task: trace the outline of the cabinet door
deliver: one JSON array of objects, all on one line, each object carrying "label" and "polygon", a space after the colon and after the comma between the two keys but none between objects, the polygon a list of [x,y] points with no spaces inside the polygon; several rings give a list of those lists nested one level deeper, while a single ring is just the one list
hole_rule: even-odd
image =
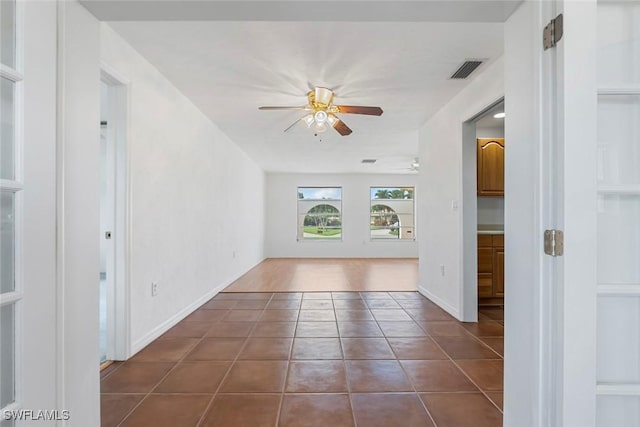
[{"label": "cabinet door", "polygon": [[495,297],[504,297],[504,248],[494,248],[494,261],[493,284],[493,291]]},{"label": "cabinet door", "polygon": [[477,140],[477,186],[478,196],[504,196],[504,138],[482,138]]},{"label": "cabinet door", "polygon": [[478,298],[492,298],[494,293],[493,286],[493,278],[492,274],[482,273],[478,273]]},{"label": "cabinet door", "polygon": [[493,248],[489,247],[490,248],[478,248],[478,274],[482,273],[493,274]]}]

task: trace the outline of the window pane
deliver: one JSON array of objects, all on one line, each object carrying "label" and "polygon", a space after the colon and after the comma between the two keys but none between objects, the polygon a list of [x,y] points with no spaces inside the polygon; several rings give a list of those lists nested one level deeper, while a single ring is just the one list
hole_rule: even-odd
[{"label": "window pane", "polygon": [[4,179],[13,180],[15,175],[14,168],[14,154],[15,118],[14,111],[15,107],[14,103],[15,97],[15,83],[3,77],[0,81],[0,179]]},{"label": "window pane", "polygon": [[4,407],[15,400],[15,338],[14,334],[15,328],[15,304],[10,304],[0,307],[0,407]]},{"label": "window pane", "polygon": [[15,289],[15,194],[7,191],[1,191],[0,194],[0,293],[12,292]]},{"label": "window pane", "polygon": [[15,0],[2,0],[0,3],[0,59],[3,64],[11,68],[15,68],[15,47],[16,43],[15,10]]},{"label": "window pane", "polygon": [[298,187],[298,239],[305,240],[341,240],[342,236],[342,225],[341,208],[342,188],[338,187]]},{"label": "window pane", "polygon": [[370,206],[370,238],[373,240],[398,240],[402,239],[415,240],[414,225],[414,187],[371,187],[370,192],[371,203]]}]

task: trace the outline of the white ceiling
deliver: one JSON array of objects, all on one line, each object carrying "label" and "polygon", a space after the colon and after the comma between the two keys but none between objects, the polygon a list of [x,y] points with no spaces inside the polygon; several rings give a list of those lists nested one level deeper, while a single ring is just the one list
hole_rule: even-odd
[{"label": "white ceiling", "polygon": [[[410,173],[409,167],[418,153],[418,128],[469,82],[447,79],[466,58],[487,58],[489,63],[502,55],[504,17],[496,16],[493,22],[302,22],[293,20],[275,21],[156,21],[110,22],[111,26],[156,67],[235,142],[267,171],[323,173],[367,172],[372,173]],[[305,105],[307,92],[312,86],[324,86],[335,90],[337,104],[380,106],[385,111],[381,117],[342,114],[343,121],[354,130],[352,135],[343,137],[331,130],[317,137],[301,123],[285,134],[283,130],[303,115],[301,111],[257,111],[261,105]],[[378,162],[372,165],[361,165],[362,158],[377,158]],[[469,9],[459,19],[470,21]]]},{"label": "white ceiling", "polygon": [[476,127],[479,129],[493,129],[500,128],[504,129],[505,118],[495,118],[494,115],[500,112],[504,112],[505,110],[504,102],[500,102],[500,103],[487,111],[476,121]]}]

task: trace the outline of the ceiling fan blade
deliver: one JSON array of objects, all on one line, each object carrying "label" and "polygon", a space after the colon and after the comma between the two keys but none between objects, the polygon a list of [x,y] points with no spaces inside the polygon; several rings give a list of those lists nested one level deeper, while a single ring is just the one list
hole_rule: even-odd
[{"label": "ceiling fan blade", "polygon": [[286,132],[293,128],[295,125],[302,121],[302,119],[299,119],[297,120],[284,130],[284,132]]},{"label": "ceiling fan blade", "polygon": [[352,131],[343,121],[339,120],[333,126],[335,130],[343,136],[351,135]]},{"label": "ceiling fan blade", "polygon": [[308,106],[304,105],[306,106],[265,106],[259,107],[259,110],[302,110],[307,109]]},{"label": "ceiling fan blade", "polygon": [[367,115],[381,116],[383,114],[383,110],[379,107],[361,106],[352,106],[338,105],[336,106],[338,114],[339,113],[360,114]]}]

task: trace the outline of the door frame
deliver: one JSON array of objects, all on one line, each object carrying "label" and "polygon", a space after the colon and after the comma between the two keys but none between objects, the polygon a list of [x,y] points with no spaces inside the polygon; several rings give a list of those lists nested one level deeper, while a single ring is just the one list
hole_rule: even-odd
[{"label": "door frame", "polygon": [[131,313],[130,304],[131,208],[130,164],[129,134],[130,88],[129,81],[109,65],[101,62],[100,67],[100,80],[108,86],[108,138],[114,142],[114,162],[113,167],[115,204],[114,209],[113,238],[113,287],[107,291],[107,360],[126,360],[131,354],[131,344],[130,321]]},{"label": "door frame", "polygon": [[505,96],[501,95],[462,123],[462,211],[460,216],[462,223],[462,291],[460,295],[461,319],[465,322],[478,322],[478,293],[477,270],[477,145],[476,122],[494,108],[505,101]]}]

